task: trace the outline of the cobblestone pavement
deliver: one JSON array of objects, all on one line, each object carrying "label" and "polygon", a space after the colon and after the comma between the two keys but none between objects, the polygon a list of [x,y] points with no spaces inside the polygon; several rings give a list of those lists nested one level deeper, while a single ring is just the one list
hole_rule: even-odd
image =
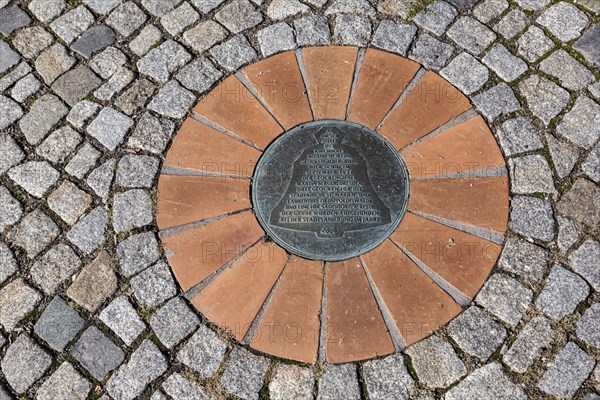
[{"label": "cobblestone pavement", "polygon": [[[596,0],[464,0],[432,1],[424,12],[399,0],[30,0],[0,0],[0,372],[0,398],[52,399],[200,399],[204,398],[339,399],[522,399],[567,398],[598,399],[600,391],[600,265],[600,2]],[[246,65],[284,50],[328,44],[381,48],[407,57],[437,72],[464,92],[490,125],[508,161],[512,201],[508,234],[500,259],[483,289],[461,315],[431,336],[393,355],[358,363],[305,365],[269,358],[235,342],[196,313],[175,282],[159,242],[154,217],[157,178],[172,137],[197,101],[219,82]]]}]

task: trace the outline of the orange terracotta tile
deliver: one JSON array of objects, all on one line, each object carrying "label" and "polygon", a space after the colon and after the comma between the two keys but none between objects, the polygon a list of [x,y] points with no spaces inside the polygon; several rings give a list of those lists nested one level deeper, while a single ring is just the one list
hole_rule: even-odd
[{"label": "orange terracotta tile", "polygon": [[156,212],[157,224],[160,230],[178,226],[252,207],[250,200],[250,181],[246,179],[205,176],[185,176],[161,175],[159,179],[158,188],[157,213]]},{"label": "orange terracotta tile", "polygon": [[327,360],[332,363],[341,363],[366,359],[381,355],[392,353],[395,349],[359,259],[355,258],[344,262],[327,263],[325,283],[326,289],[326,348]]},{"label": "orange terracotta tile", "polygon": [[461,307],[445,292],[411,261],[398,247],[388,240],[374,250],[362,256],[364,263],[402,335],[405,342],[408,346],[431,334],[440,327],[444,325],[461,312]]},{"label": "orange terracotta tile", "polygon": [[193,112],[264,149],[271,141],[283,131],[281,127],[246,87],[233,75],[226,79],[195,106]]},{"label": "orange terracotta tile", "polygon": [[503,156],[489,128],[481,116],[477,116],[403,150],[401,154],[406,164],[412,179],[437,177],[501,166],[505,164]]},{"label": "orange terracotta tile", "polygon": [[434,271],[440,276],[470,298],[475,296],[490,273],[502,249],[496,244],[407,212],[398,230],[390,237],[401,245]]},{"label": "orange terracotta tile", "polygon": [[229,268],[224,271],[192,300],[196,308],[211,321],[233,333],[236,338],[241,341],[259,312],[273,286],[287,262],[288,257],[284,250],[274,243],[265,243],[264,241],[257,244],[241,257]]},{"label": "orange terracotta tile", "polygon": [[493,177],[415,181],[411,181],[408,209],[417,211],[489,230],[501,234],[506,233],[509,210],[508,177]]},{"label": "orange terracotta tile", "polygon": [[305,85],[294,51],[288,51],[251,65],[245,68],[244,71],[254,90],[284,128],[289,129],[301,123],[313,120]]},{"label": "orange terracotta tile", "polygon": [[278,357],[312,363],[316,362],[320,335],[320,315],[323,278],[323,266],[321,262],[307,260],[296,257],[292,257],[288,263],[260,322],[258,329],[250,345],[258,350]]},{"label": "orange terracotta tile", "polygon": [[209,127],[189,117],[181,128],[167,154],[164,166],[195,170],[217,174],[252,177],[255,166],[261,154],[258,150],[239,141],[223,133]]},{"label": "orange terracotta tile", "polygon": [[205,279],[250,246],[257,242],[264,234],[252,212],[246,211],[241,213],[226,217],[201,226],[190,228],[169,236],[163,237],[162,242],[170,265],[180,285],[185,292]]},{"label": "orange terracotta tile", "polygon": [[368,49],[362,66],[357,84],[351,103],[348,120],[360,123],[373,129],[380,123],[393,106],[419,69],[419,64],[409,60],[380,50]]},{"label": "orange terracotta tile", "polygon": [[428,71],[401,104],[392,112],[378,131],[394,144],[398,150],[433,131],[442,125],[471,108],[469,101],[460,91],[434,72]]},{"label": "orange terracotta tile", "polygon": [[310,93],[310,99],[315,119],[334,119],[345,120],[347,107],[355,70],[358,48],[341,46],[332,46],[330,47],[311,47],[302,49]]}]

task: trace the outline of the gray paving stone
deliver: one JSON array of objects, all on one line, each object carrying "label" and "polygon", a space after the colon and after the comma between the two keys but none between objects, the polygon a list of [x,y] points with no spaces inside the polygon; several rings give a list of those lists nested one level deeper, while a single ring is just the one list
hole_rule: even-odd
[{"label": "gray paving stone", "polygon": [[82,400],[86,399],[88,394],[92,387],[91,383],[79,373],[74,368],[69,362],[63,362],[59,368],[41,385],[36,394],[36,399],[43,400],[53,400],[57,399],[66,400]]},{"label": "gray paving stone", "polygon": [[0,284],[2,284],[11,276],[17,271],[17,263],[13,254],[6,244],[0,241]]},{"label": "gray paving stone", "polygon": [[[192,0],[193,5],[199,10],[203,13],[206,14],[208,13],[223,3],[226,0]],[[158,0],[161,1],[163,0]]]},{"label": "gray paving stone", "polygon": [[367,0],[334,0],[330,6],[325,10],[325,15],[346,14],[357,14],[369,16],[375,16],[375,10]]},{"label": "gray paving stone", "polygon": [[500,16],[509,6],[508,2],[505,0],[485,0],[476,5],[473,10],[473,16],[480,21],[484,23],[487,23],[496,18]]},{"label": "gray paving stone", "polygon": [[483,57],[482,61],[502,79],[508,82],[511,82],[515,80],[528,70],[528,66],[524,61],[510,53],[503,45],[499,44],[494,47]]},{"label": "gray paving stone", "polygon": [[100,197],[101,197],[105,203],[107,198],[108,197],[113,180],[114,176],[114,171],[116,163],[116,159],[109,159],[97,168],[92,171],[88,176],[86,182],[91,189]]},{"label": "gray paving stone", "polygon": [[198,331],[192,336],[182,348],[177,355],[177,360],[187,366],[204,379],[212,377],[217,372],[225,357],[225,354],[228,347],[226,343],[213,331],[204,325],[200,325]]},{"label": "gray paving stone", "polygon": [[560,81],[561,85],[568,89],[575,90],[580,90],[585,88],[595,80],[591,72],[574,58],[561,48],[553,53],[547,58],[542,61],[539,66],[540,70],[555,77]]},{"label": "gray paving stone", "polygon": [[83,99],[95,89],[101,85],[102,80],[96,76],[92,70],[86,66],[82,65],[64,74],[55,81],[52,86],[52,90],[62,98],[65,102],[71,106],[73,106]]},{"label": "gray paving stone", "polygon": [[132,119],[114,109],[106,106],[91,123],[87,128],[87,133],[98,140],[101,144],[109,150],[114,151],[123,141],[128,131],[134,123]]},{"label": "gray paving stone", "polygon": [[100,306],[117,288],[117,279],[112,267],[110,254],[105,251],[101,251],[94,261],[84,267],[67,291],[67,295],[78,304],[90,312],[95,312]]},{"label": "gray paving stone", "polygon": [[220,9],[214,16],[215,20],[222,24],[230,31],[235,34],[254,27],[263,21],[262,13],[258,10],[247,0],[234,0]]},{"label": "gray paving stone", "polygon": [[[15,102],[9,98],[4,96],[0,95],[0,129],[4,129],[9,127],[23,116],[23,112],[21,107]],[[4,143],[0,143],[7,147],[5,151],[11,151],[15,146],[8,144],[7,145],[8,139],[4,139]],[[0,161],[0,166],[2,169],[6,169],[8,164],[7,160],[3,161]],[[16,153],[18,151],[12,150]],[[6,165],[2,165],[2,164],[6,163]]]},{"label": "gray paving stone", "polygon": [[600,244],[599,242],[588,239],[572,253],[569,259],[570,264],[573,270],[580,275],[596,290],[600,290],[600,271],[597,267],[597,261],[600,256]]},{"label": "gray paving stone", "polygon": [[153,308],[161,304],[172,297],[176,295],[177,291],[170,269],[166,264],[161,262],[147,269],[131,279],[131,284],[136,300],[144,307],[149,308]]},{"label": "gray paving stone", "polygon": [[576,331],[577,337],[584,341],[587,344],[596,348],[600,348],[600,331],[597,329],[600,323],[600,304],[596,303],[586,310],[577,323]]},{"label": "gray paving stone", "polygon": [[0,9],[0,33],[7,37],[13,32],[21,27],[29,25],[32,21],[28,14],[16,5],[11,6]]},{"label": "gray paving stone", "polygon": [[100,320],[106,325],[129,347],[146,328],[145,324],[141,319],[131,303],[125,296],[120,296],[113,300],[107,307],[103,309],[99,316]]},{"label": "gray paving stone", "polygon": [[220,380],[222,386],[226,392],[246,400],[257,400],[265,378],[266,373],[270,363],[269,359],[264,357],[254,355],[240,347],[235,347],[232,353],[228,364]]},{"label": "gray paving stone", "polygon": [[570,97],[568,92],[549,80],[538,75],[533,75],[518,84],[519,90],[526,100],[530,110],[536,116],[547,126],[552,119],[566,107]]},{"label": "gray paving stone", "polygon": [[416,35],[417,29],[413,24],[397,23],[391,20],[384,20],[379,25],[373,36],[372,45],[378,48],[405,56]]},{"label": "gray paving stone", "polygon": [[453,41],[466,50],[476,55],[477,55],[484,51],[490,44],[496,40],[496,34],[484,25],[471,17],[465,16],[458,19],[447,32],[447,34]]},{"label": "gray paving stone", "polygon": [[551,1],[552,0],[516,0],[516,1],[523,9],[528,10],[539,10],[547,6]]},{"label": "gray paving stone", "polygon": [[128,188],[138,188],[151,187],[158,172],[159,164],[159,160],[154,157],[142,155],[129,154],[122,157],[118,165],[116,177],[116,184]]},{"label": "gray paving stone", "polygon": [[17,82],[11,91],[11,97],[17,101],[21,103],[25,102],[28,98],[38,92],[41,88],[41,83],[33,74],[29,74]]},{"label": "gray paving stone", "polygon": [[516,237],[508,237],[497,265],[504,270],[518,275],[524,278],[539,282],[545,274],[547,266],[548,252],[543,248]]},{"label": "gray paving stone", "polygon": [[482,400],[496,400],[500,399],[513,400],[525,400],[528,398],[524,391],[518,386],[513,383],[503,370],[501,364],[495,362],[477,369],[455,387],[446,393],[445,399],[450,400],[475,399]]},{"label": "gray paving stone", "polygon": [[99,380],[103,380],[106,375],[120,366],[124,360],[125,355],[122,350],[97,328],[94,326],[88,327],[75,344],[71,350],[71,355],[93,376]]},{"label": "gray paving stone", "polygon": [[577,275],[558,265],[555,265],[547,279],[545,286],[535,302],[535,306],[543,312],[549,317],[559,320],[574,312],[579,303],[586,299],[590,291],[589,287],[585,281]]},{"label": "gray paving stone", "polygon": [[42,289],[42,291],[49,295],[54,294],[63,283],[71,278],[74,273],[81,267],[81,260],[73,250],[68,246],[64,244],[59,244],[52,248],[33,264],[30,271],[32,282]]},{"label": "gray paving stone", "polygon": [[489,120],[494,120],[500,116],[505,115],[520,110],[521,106],[512,89],[504,83],[500,83],[475,97],[472,100],[475,105],[484,116]]},{"label": "gray paving stone", "polygon": [[137,80],[120,96],[116,100],[114,104],[124,112],[129,115],[133,115],[137,111],[143,108],[147,102],[155,92],[155,86],[149,81],[143,78]]},{"label": "gray paving stone", "polygon": [[116,48],[111,46],[105,49],[94,57],[89,64],[89,65],[98,75],[104,79],[108,79],[124,65],[126,64],[128,60],[125,54]]},{"label": "gray paving stone", "polygon": [[554,167],[559,177],[563,178],[570,174],[579,158],[580,154],[577,148],[566,141],[560,140],[549,134],[546,135],[549,151],[554,164]]},{"label": "gray paving stone", "polygon": [[506,330],[499,324],[487,317],[483,311],[478,307],[472,306],[452,321],[448,326],[448,331],[451,337],[463,351],[484,361],[490,357],[502,343],[506,337]]},{"label": "gray paving stone", "polygon": [[555,194],[556,192],[551,171],[547,161],[542,155],[531,155],[522,157],[512,158],[508,161],[510,175],[512,179],[512,183],[511,192],[518,194],[541,193]]},{"label": "gray paving stone", "polygon": [[504,363],[510,367],[510,369],[518,373],[525,373],[535,360],[539,358],[542,351],[548,348],[555,339],[556,335],[549,321],[542,317],[536,317],[527,323],[510,348],[503,356]]},{"label": "gray paving stone", "polygon": [[589,150],[600,137],[600,106],[592,100],[584,96],[580,96],[576,101],[573,107],[563,118],[556,130],[558,134],[575,144]]},{"label": "gray paving stone", "polygon": [[44,51],[35,61],[35,69],[42,77],[47,84],[51,84],[54,80],[67,71],[75,64],[76,59],[68,54],[67,49],[62,45],[57,43]]},{"label": "gray paving stone", "polygon": [[124,37],[128,37],[131,35],[146,22],[147,18],[146,14],[132,1],[123,3],[113,10],[106,20],[106,24],[113,28]]},{"label": "gray paving stone", "polygon": [[449,0],[449,3],[456,7],[458,10],[462,11],[466,11],[473,8],[473,6],[477,4],[480,0]]},{"label": "gray paving stone", "polygon": [[40,198],[44,196],[48,191],[58,180],[60,173],[45,161],[31,161],[24,164],[14,167],[8,171],[8,177],[34,197]]},{"label": "gray paving stone", "polygon": [[4,187],[5,186],[0,186],[0,232],[4,231],[8,227],[13,225],[19,221],[23,213],[21,204],[13,197],[9,190]]},{"label": "gray paving stone", "polygon": [[13,244],[24,249],[29,258],[33,258],[45,249],[53,240],[57,238],[60,233],[60,229],[43,211],[36,209],[24,217],[19,224],[15,226],[10,234]]},{"label": "gray paving stone", "polygon": [[46,308],[34,327],[35,334],[42,339],[53,349],[59,352],[63,352],[65,348],[85,326],[85,320],[63,300],[57,295]]},{"label": "gray paving stone", "polygon": [[89,12],[85,6],[81,5],[80,6],[59,17],[50,24],[51,29],[62,39],[68,44],[72,42],[90,27],[94,22],[94,16]]},{"label": "gray paving stone", "polygon": [[557,215],[558,230],[558,234],[557,243],[558,247],[564,255],[572,246],[579,239],[580,233],[576,225],[570,220]]},{"label": "gray paving stone", "polygon": [[76,185],[69,181],[64,181],[48,198],[48,206],[64,220],[67,224],[72,225],[83,215],[92,202],[91,196],[85,192],[79,189]]},{"label": "gray paving stone", "polygon": [[42,295],[36,290],[28,285],[23,279],[19,277],[4,286],[0,291],[0,323],[6,331],[12,331],[26,315],[33,311],[42,299]]},{"label": "gray paving stone", "polygon": [[95,209],[79,220],[79,222],[71,228],[67,235],[68,240],[83,252],[87,254],[93,253],[102,243],[105,239],[104,234],[106,230],[107,222],[107,212],[101,207],[96,207]]},{"label": "gray paving stone", "polygon": [[506,156],[510,156],[521,153],[537,150],[543,148],[543,144],[537,131],[537,130],[530,121],[530,120],[524,117],[518,116],[504,122],[496,131],[501,146]]},{"label": "gray paving stone", "polygon": [[209,59],[205,57],[201,57],[186,66],[177,74],[176,79],[185,87],[198,93],[206,93],[223,75],[223,73],[217,69]]},{"label": "gray paving stone", "polygon": [[426,10],[419,12],[414,18],[414,22],[422,28],[427,30],[437,36],[443,35],[447,28],[454,20],[458,13],[454,7],[443,1],[437,0],[428,5]]},{"label": "gray paving stone", "polygon": [[296,47],[293,30],[286,22],[281,22],[262,29],[257,33],[257,37],[263,56],[267,57],[282,51],[291,50]]},{"label": "gray paving stone", "polygon": [[35,145],[39,143],[50,131],[69,111],[57,96],[46,94],[38,99],[31,107],[29,112],[19,121],[19,126],[25,137],[30,144]]},{"label": "gray paving stone", "polygon": [[25,61],[21,61],[18,66],[14,68],[9,72],[4,74],[0,79],[0,91],[5,91],[12,85],[20,79],[32,72],[32,68]]},{"label": "gray paving stone", "polygon": [[290,399],[305,400],[309,400],[313,399],[314,381],[314,377],[313,373],[310,369],[292,365],[279,364],[274,372],[275,374],[269,385],[269,395],[272,400],[285,400]]},{"label": "gray paving stone", "polygon": [[141,3],[145,9],[149,11],[153,15],[157,17],[161,17],[162,16],[176,7],[180,0],[142,0]]},{"label": "gray paving stone", "polygon": [[[359,400],[361,395],[356,368],[355,364],[342,364],[340,365],[326,365],[318,384],[318,400],[335,400],[341,397],[348,400]],[[365,363],[365,378],[369,389],[369,395],[376,400],[379,390],[384,395],[390,390],[385,387],[390,384],[394,388],[399,389],[401,393],[406,393],[406,389],[402,385],[400,380],[396,380],[397,376],[405,377],[407,374],[403,361],[392,356],[388,359],[376,360]],[[399,371],[392,379],[389,379],[388,374],[393,373]],[[389,365],[391,368],[385,368]]]},{"label": "gray paving stone", "polygon": [[[379,400],[394,398],[395,399],[409,399],[415,386],[414,382],[405,365],[403,356],[400,354],[394,354],[378,360],[372,360],[365,363],[363,367],[366,387],[370,399]],[[348,373],[348,376],[337,382],[347,384],[349,387],[334,387],[342,393],[348,393],[349,398],[360,398],[356,380],[356,373],[353,365],[345,365],[337,369],[331,369],[338,374],[343,372]],[[331,392],[329,396],[324,398],[334,398]]]},{"label": "gray paving stone", "polygon": [[9,45],[3,41],[0,41],[0,74],[6,71],[12,67],[18,64],[21,59],[20,55],[18,53],[11,49]]},{"label": "gray paving stone", "polygon": [[82,36],[71,45],[71,49],[75,51],[87,59],[90,59],[94,53],[107,47],[113,44],[115,40],[115,34],[113,30],[105,25],[98,25],[89,29],[81,35]]},{"label": "gray paving stone", "polygon": [[548,369],[540,381],[538,386],[543,392],[560,397],[572,398],[579,387],[590,374],[594,368],[595,361],[582,350],[574,342],[569,342],[561,351],[557,356],[553,363]]},{"label": "gray paving stone", "polygon": [[[413,8],[411,7],[410,3],[405,0],[383,0],[378,3],[377,8],[378,12],[384,15],[399,16],[405,20],[412,16],[413,12]],[[308,0],[312,3],[324,2],[323,0]]]},{"label": "gray paving stone", "polygon": [[410,346],[406,351],[412,362],[412,365],[421,383],[431,388],[444,388],[449,386],[468,373],[466,368],[454,351],[451,345],[443,341],[438,336],[432,336]]},{"label": "gray paving stone", "polygon": [[217,43],[223,41],[227,36],[227,31],[220,25],[217,22],[210,20],[199,23],[192,28],[186,31],[183,35],[185,41],[193,50],[199,54],[201,54],[208,50]]},{"label": "gray paving stone", "polygon": [[36,381],[38,381],[49,368],[52,362],[52,357],[38,345],[26,334],[21,334],[12,344],[8,349],[1,363],[2,371],[9,385],[19,394],[21,394],[28,390]]},{"label": "gray paving stone", "polygon": [[340,14],[336,16],[333,34],[333,39],[336,44],[356,46],[362,47],[366,46],[370,39],[372,26],[368,17],[353,15]]},{"label": "gray paving stone", "polygon": [[87,100],[83,100],[73,106],[70,111],[66,118],[69,123],[76,128],[82,129],[86,124],[96,113],[100,111],[101,107],[100,105],[94,102]]},{"label": "gray paving stone", "polygon": [[[136,56],[142,57],[163,38],[163,34],[160,29],[153,25],[146,25],[141,31],[129,44],[130,49]],[[184,34],[184,38],[187,33]]]},{"label": "gray paving stone", "polygon": [[524,12],[519,9],[515,9],[506,14],[495,26],[494,28],[500,35],[506,39],[511,39],[524,30],[528,26],[530,22],[528,16]]},{"label": "gray paving stone", "polygon": [[566,2],[562,1],[546,9],[536,20],[537,23],[545,27],[556,37],[563,42],[567,42],[580,36],[582,31],[588,23],[590,19],[583,12],[573,5]]},{"label": "gray paving stone", "polygon": [[190,61],[192,57],[183,47],[173,40],[168,40],[152,50],[137,63],[138,69],[141,73],[148,76],[159,83],[166,83],[169,79],[171,74],[175,72]]},{"label": "gray paving stone", "polygon": [[435,70],[439,70],[444,67],[444,66],[453,53],[453,47],[436,39],[428,34],[421,34],[413,45],[409,57],[420,63],[427,68]]},{"label": "gray paving stone", "polygon": [[[0,174],[2,174],[13,166],[17,164],[24,159],[25,155],[16,142],[9,135],[4,133],[0,133]],[[4,97],[0,96],[0,107],[2,106],[3,98]],[[4,110],[0,108],[0,116]]]},{"label": "gray paving stone", "polygon": [[129,277],[136,274],[156,262],[160,256],[157,240],[152,232],[147,232],[131,236],[117,245],[117,253],[119,260],[120,270],[124,276]]},{"label": "gray paving stone", "polygon": [[[440,75],[446,79],[464,93],[468,95],[480,89],[487,81],[489,77],[489,72],[487,68],[471,55],[463,52],[458,55],[444,68],[440,71]],[[469,73],[465,73],[465,71],[469,71]]]},{"label": "gray paving stone", "polygon": [[150,383],[166,372],[168,366],[167,361],[156,345],[149,340],[144,340],[140,346],[133,353],[129,361],[118,370],[109,380],[107,386],[107,391],[114,400],[132,400],[138,397]]},{"label": "gray paving stone", "polygon": [[600,224],[600,193],[600,188],[589,181],[579,177],[569,192],[564,195],[557,205],[558,211],[565,216],[572,219],[585,226],[594,227]]},{"label": "gray paving stone", "polygon": [[190,4],[184,1],[180,6],[164,15],[160,20],[163,27],[168,33],[174,36],[178,35],[187,27],[194,24],[200,16]]},{"label": "gray paving stone", "polygon": [[581,169],[590,179],[597,183],[600,183],[600,144],[597,144],[592,150],[589,154],[585,162],[582,164]]},{"label": "gray paving stone", "polygon": [[95,97],[103,101],[108,101],[112,99],[115,95],[119,93],[132,82],[135,78],[135,74],[130,70],[128,68],[122,67],[115,72],[108,81],[100,87],[93,93]]},{"label": "gray paving stone", "polygon": [[[324,45],[330,43],[331,33],[327,19],[322,16],[317,15],[313,16],[307,16],[294,21],[294,29],[296,33],[296,40],[299,47],[307,46]],[[378,47],[385,46],[395,47],[394,45],[385,41],[383,37],[377,40],[378,44],[373,44]],[[404,39],[400,38],[400,42]]]},{"label": "gray paving stone", "polygon": [[273,20],[281,20],[300,14],[306,13],[310,11],[310,8],[306,5],[297,0],[273,0],[269,5],[267,9],[267,16]]},{"label": "gray paving stone", "polygon": [[64,0],[33,0],[28,4],[28,8],[35,17],[43,23],[47,23],[62,13],[66,9],[67,5]]},{"label": "gray paving stone", "polygon": [[168,302],[154,313],[150,319],[149,323],[153,331],[164,346],[170,349],[177,345],[188,336],[199,326],[200,322],[195,314],[181,298],[177,297]]},{"label": "gray paving stone", "polygon": [[66,172],[80,179],[84,178],[85,176],[97,161],[101,154],[98,150],[89,143],[85,143],[79,150],[71,159],[65,168]]},{"label": "gray paving stone", "polygon": [[160,119],[149,113],[145,113],[139,121],[133,133],[130,137],[127,143],[127,147],[147,151],[156,154],[161,154],[165,149],[175,129],[175,125],[172,121],[165,119]]},{"label": "gray paving stone", "polygon": [[490,277],[476,298],[476,302],[504,322],[514,327],[518,324],[531,301],[533,294],[531,290],[522,286],[518,281],[506,275],[497,273]]},{"label": "gray paving stone", "polygon": [[220,65],[230,72],[234,72],[244,65],[248,64],[257,59],[257,54],[244,35],[237,35],[222,44],[213,47],[209,52],[217,61]]},{"label": "gray paving stone", "polygon": [[549,201],[534,197],[524,196],[514,196],[511,205],[511,209],[509,227],[516,232],[527,238],[533,238],[548,242],[554,238],[555,228],[552,206]]},{"label": "gray paving stone", "polygon": [[600,51],[598,48],[597,44],[600,37],[600,24],[596,24],[584,33],[581,38],[574,43],[573,48],[582,54],[587,61],[591,64],[596,66],[600,66]]},{"label": "gray paving stone", "polygon": [[162,386],[166,393],[174,399],[187,400],[195,400],[210,399],[204,388],[198,383],[185,378],[180,373],[174,373],[163,382]]},{"label": "gray paving stone", "polygon": [[120,4],[123,0],[83,0],[84,4],[86,5],[96,13],[103,15],[107,14]]},{"label": "gray paving stone", "polygon": [[148,109],[157,113],[163,116],[176,119],[183,118],[192,107],[196,101],[196,97],[194,94],[183,87],[176,80],[171,80],[161,88],[148,105]]}]

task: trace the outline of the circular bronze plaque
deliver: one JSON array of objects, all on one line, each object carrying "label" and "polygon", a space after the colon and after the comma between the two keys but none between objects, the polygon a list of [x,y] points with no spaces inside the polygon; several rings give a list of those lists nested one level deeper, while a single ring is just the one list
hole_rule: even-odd
[{"label": "circular bronze plaque", "polygon": [[262,226],[273,240],[293,254],[310,259],[336,261],[354,257],[370,250],[382,243],[397,227],[406,210],[409,189],[408,184],[408,174],[404,163],[396,151],[382,136],[359,124],[340,121],[320,121],[301,125],[280,136],[268,147],[259,161],[253,178],[252,195],[254,210]]}]

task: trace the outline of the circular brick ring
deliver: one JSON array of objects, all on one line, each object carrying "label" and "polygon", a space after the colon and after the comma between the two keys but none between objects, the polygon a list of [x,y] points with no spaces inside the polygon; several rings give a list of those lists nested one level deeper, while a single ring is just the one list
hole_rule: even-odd
[{"label": "circular brick ring", "polygon": [[[478,292],[494,266],[501,249],[508,222],[509,198],[505,161],[491,131],[463,94],[440,76],[407,59],[383,51],[350,47],[312,47],[263,59],[228,78],[195,106],[192,117],[186,120],[168,152],[158,187],[157,222],[168,261],[179,283],[199,312],[251,348],[277,357],[311,363],[320,360],[335,363],[363,360],[397,351],[424,338],[457,316]],[[410,191],[406,214],[402,209],[398,225],[372,246],[356,247],[354,256],[308,257],[277,236],[276,229],[297,231],[299,235],[331,235],[323,240],[340,240],[353,232],[338,232],[331,225],[319,226],[321,233],[291,226],[276,227],[256,218],[258,203],[252,203],[252,186],[262,179],[255,165],[263,163],[272,143],[297,127],[312,126],[313,121],[347,121],[371,132],[398,152],[408,170]],[[349,130],[343,123],[338,135],[327,129],[309,135],[305,146],[280,146],[271,153],[290,152],[279,160],[281,182],[270,194],[272,204],[283,203],[292,173],[300,169],[298,159],[313,157],[316,150],[334,152],[343,147],[364,155],[347,137]],[[379,167],[369,167],[375,157],[358,155],[352,163],[366,163],[368,174],[356,186],[369,187],[367,196],[378,197],[377,224],[359,227],[363,233],[392,221],[382,221],[381,210],[401,210],[400,197],[381,195],[387,187],[403,186],[402,180],[373,185]],[[268,176],[278,176],[272,168]]]}]

